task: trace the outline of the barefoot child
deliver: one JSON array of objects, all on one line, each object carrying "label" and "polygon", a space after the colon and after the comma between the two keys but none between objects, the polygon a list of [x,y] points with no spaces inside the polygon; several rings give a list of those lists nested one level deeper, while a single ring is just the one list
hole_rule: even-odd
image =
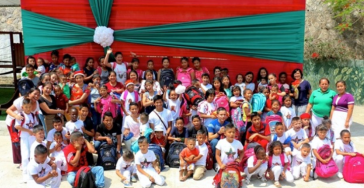
[{"label": "barefoot child", "polygon": [[206,171],[206,164],[208,152],[208,148],[205,142],[206,142],[207,136],[207,131],[202,130],[198,130],[197,133],[197,142],[196,147],[199,151],[199,155],[196,159],[195,167],[193,175],[193,179],[196,180],[200,180],[204,175]]},{"label": "barefoot child", "polygon": [[180,161],[179,176],[180,181],[184,181],[192,175],[194,171],[196,162],[199,158],[197,157],[200,157],[198,148],[194,147],[196,146],[196,139],[192,138],[188,138],[186,144],[187,142],[187,147],[182,150],[179,156],[180,157]]},{"label": "barefoot child", "polygon": [[117,176],[121,179],[123,184],[124,184],[124,187],[132,187],[130,182],[136,182],[136,169],[134,163],[133,164],[134,157],[133,153],[129,151],[125,151],[122,156],[118,159],[116,167],[116,172]]}]

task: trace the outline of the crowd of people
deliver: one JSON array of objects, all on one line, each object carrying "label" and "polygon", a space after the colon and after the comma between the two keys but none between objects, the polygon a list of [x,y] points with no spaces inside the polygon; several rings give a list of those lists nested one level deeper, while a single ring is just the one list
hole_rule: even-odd
[{"label": "crowd of people", "polygon": [[[126,188],[138,179],[143,187],[150,187],[152,183],[162,185],[166,182],[159,172],[164,169],[162,161],[169,162],[171,146],[175,143],[183,143],[185,148],[178,154],[179,178],[181,182],[191,177],[197,181],[204,176],[211,158],[215,170],[220,173],[232,163],[238,163],[245,175],[245,183],[249,184],[253,174],[265,183],[268,177],[278,188],[282,179],[291,182],[302,177],[306,181],[317,178],[316,168],[317,164],[326,164],[334,160],[339,170],[336,174],[339,178],[343,177],[342,171],[344,156],[355,156],[357,152],[350,138],[350,128],[354,104],[354,97],[347,92],[345,80],[336,83],[337,92],[329,89],[330,81],[326,78],[319,79],[319,89],[312,91],[310,82],[304,79],[301,69],[296,69],[290,74],[283,72],[275,74],[262,67],[256,74],[249,72],[231,77],[227,68],[215,67],[211,74],[198,57],[180,59],[180,66],[173,70],[167,57],[161,60],[162,68],[156,72],[153,60],[148,60],[146,71],[139,68],[139,59],[135,56],[130,63],[124,62],[122,52],[114,52],[115,62],[109,62],[113,49],[109,49],[104,57],[99,58],[97,66],[95,59],[88,57],[83,68],[77,63],[76,58],[68,54],[63,55],[62,62],[58,51],[52,51],[50,62],[42,58],[27,57],[27,64],[22,71],[22,80],[31,80],[35,86],[19,97],[7,111],[6,123],[11,136],[14,162],[20,164],[23,172],[23,180],[30,187],[60,187],[61,175],[67,175],[67,180],[73,187],[77,171],[89,165],[97,187],[104,187],[104,170],[113,168]],[[196,96],[186,96],[186,91],[190,88],[197,89]],[[156,144],[161,150],[160,156],[149,148]],[[329,147],[329,156],[322,156],[320,150]],[[244,160],[249,149],[254,153]],[[294,81],[288,84],[288,75]],[[113,166],[108,163],[113,160],[117,161]],[[99,157],[94,161],[95,153]]]}]

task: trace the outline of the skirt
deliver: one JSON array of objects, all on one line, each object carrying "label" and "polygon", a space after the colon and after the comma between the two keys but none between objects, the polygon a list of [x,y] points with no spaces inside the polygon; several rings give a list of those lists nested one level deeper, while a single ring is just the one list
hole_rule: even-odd
[{"label": "skirt", "polygon": [[345,123],[347,116],[347,112],[337,111],[336,110],[333,112],[332,121],[332,130],[334,131],[335,137],[336,139],[340,138],[340,134],[342,130],[346,130],[345,129],[350,131],[350,126],[352,123],[352,118],[350,118],[349,124],[349,128],[345,128]]}]

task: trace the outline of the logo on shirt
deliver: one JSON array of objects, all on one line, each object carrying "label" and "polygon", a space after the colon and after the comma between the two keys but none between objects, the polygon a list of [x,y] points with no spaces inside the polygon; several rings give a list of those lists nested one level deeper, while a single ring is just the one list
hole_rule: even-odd
[{"label": "logo on shirt", "polygon": [[299,165],[303,164],[302,163],[302,161],[296,160],[296,163]]},{"label": "logo on shirt", "polygon": [[41,177],[45,176],[45,168],[42,167],[41,171],[39,173],[38,171],[38,176]]},{"label": "logo on shirt", "polygon": [[141,164],[142,169],[143,168],[147,168],[149,165],[150,164],[152,163],[150,161],[149,163],[145,157],[144,163],[143,161]]},{"label": "logo on shirt", "polygon": [[281,164],[277,162],[272,164],[274,165],[272,166],[280,166]]},{"label": "logo on shirt", "polygon": [[299,139],[297,136],[296,138],[291,141],[295,141],[293,142],[298,143],[303,139]]},{"label": "logo on shirt", "polygon": [[226,154],[229,161],[231,160],[234,161],[234,156],[236,153],[236,151],[235,153],[231,147],[230,150],[227,152],[224,153]]},{"label": "logo on shirt", "polygon": [[26,124],[29,128],[29,129],[33,129],[34,127],[34,123],[30,122]]}]

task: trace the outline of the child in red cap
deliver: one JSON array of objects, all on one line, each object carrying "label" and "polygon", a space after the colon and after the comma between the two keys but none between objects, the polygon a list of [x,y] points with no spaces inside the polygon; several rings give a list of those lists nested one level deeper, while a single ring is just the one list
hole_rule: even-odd
[{"label": "child in red cap", "polygon": [[311,120],[311,115],[308,113],[305,113],[301,114],[300,118],[302,122],[302,128],[304,129],[309,140],[310,141],[312,140],[315,135],[315,130],[312,128],[310,120]]}]

